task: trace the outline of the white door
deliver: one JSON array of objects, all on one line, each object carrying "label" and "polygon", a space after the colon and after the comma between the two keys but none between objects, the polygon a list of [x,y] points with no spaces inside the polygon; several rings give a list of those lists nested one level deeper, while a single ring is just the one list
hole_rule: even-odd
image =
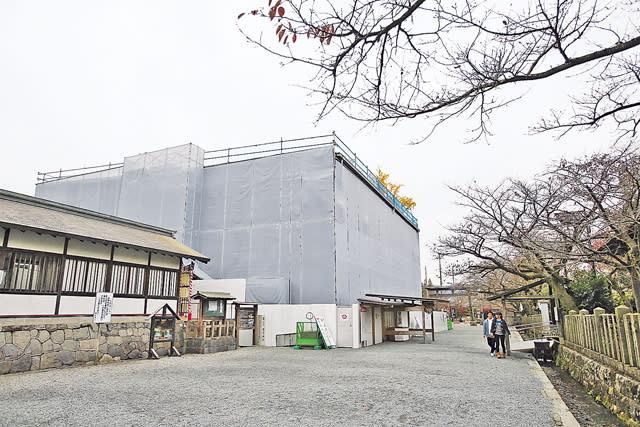
[{"label": "white door", "polygon": [[337,307],[337,347],[347,347],[351,348],[353,345],[353,322],[352,315],[353,315],[351,306],[347,306],[343,307]]}]

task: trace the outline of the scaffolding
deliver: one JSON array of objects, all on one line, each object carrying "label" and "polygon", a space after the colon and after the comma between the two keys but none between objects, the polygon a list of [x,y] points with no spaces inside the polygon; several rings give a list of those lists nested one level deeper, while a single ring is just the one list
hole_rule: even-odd
[{"label": "scaffolding", "polygon": [[[282,139],[264,143],[240,146],[214,150],[204,151],[204,168],[219,165],[300,151],[327,146],[333,146],[336,155],[348,162],[356,172],[366,179],[373,188],[386,199],[388,203],[414,226],[418,229],[418,220],[378,178],[376,173],[372,172],[368,167],[336,134],[331,134],[291,139]],[[71,169],[62,169],[46,172],[37,172],[37,183],[45,183],[88,174],[123,168],[123,162]]]}]

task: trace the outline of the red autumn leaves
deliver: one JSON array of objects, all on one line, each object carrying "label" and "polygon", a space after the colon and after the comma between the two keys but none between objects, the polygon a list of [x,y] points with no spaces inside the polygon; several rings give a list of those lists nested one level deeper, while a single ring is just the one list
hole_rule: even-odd
[{"label": "red autumn leaves", "polygon": [[[314,38],[319,38],[321,43],[325,43],[329,45],[332,37],[335,33],[335,29],[333,25],[329,26],[315,28],[314,26],[307,31],[307,38],[310,38],[312,34]],[[297,42],[297,33],[294,29],[290,21],[286,27],[283,23],[279,23],[276,29],[276,34],[279,43],[287,44],[290,35],[293,43]],[[278,0],[272,5],[272,0],[268,0],[269,11],[268,16],[271,21],[278,17],[278,22],[281,22],[286,12],[284,7],[281,4],[282,0]],[[261,11],[256,9],[248,12],[253,15],[258,15]],[[245,15],[245,13],[238,14],[238,19]]]}]

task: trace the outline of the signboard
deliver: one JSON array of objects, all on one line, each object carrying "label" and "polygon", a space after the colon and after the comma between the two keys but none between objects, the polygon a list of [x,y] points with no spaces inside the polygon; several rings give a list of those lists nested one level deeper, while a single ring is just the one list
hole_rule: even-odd
[{"label": "signboard", "polygon": [[191,302],[192,290],[193,266],[187,266],[181,271],[180,278],[179,298],[178,309],[178,315],[184,320],[192,320],[192,314]]},{"label": "signboard", "polygon": [[93,322],[97,324],[102,323],[109,323],[111,319],[112,310],[113,302],[113,293],[101,292],[96,293],[96,298],[94,308]]},{"label": "signboard", "polygon": [[317,326],[320,331],[327,348],[335,348],[336,344],[334,339],[329,330],[323,317],[316,317],[315,318]]}]

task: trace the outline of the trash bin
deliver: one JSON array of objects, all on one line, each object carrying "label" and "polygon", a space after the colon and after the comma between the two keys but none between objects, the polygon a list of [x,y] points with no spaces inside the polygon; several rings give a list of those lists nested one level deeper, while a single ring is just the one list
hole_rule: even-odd
[{"label": "trash bin", "polygon": [[453,324],[452,319],[447,319],[447,326],[448,330],[452,330],[453,328]]}]

